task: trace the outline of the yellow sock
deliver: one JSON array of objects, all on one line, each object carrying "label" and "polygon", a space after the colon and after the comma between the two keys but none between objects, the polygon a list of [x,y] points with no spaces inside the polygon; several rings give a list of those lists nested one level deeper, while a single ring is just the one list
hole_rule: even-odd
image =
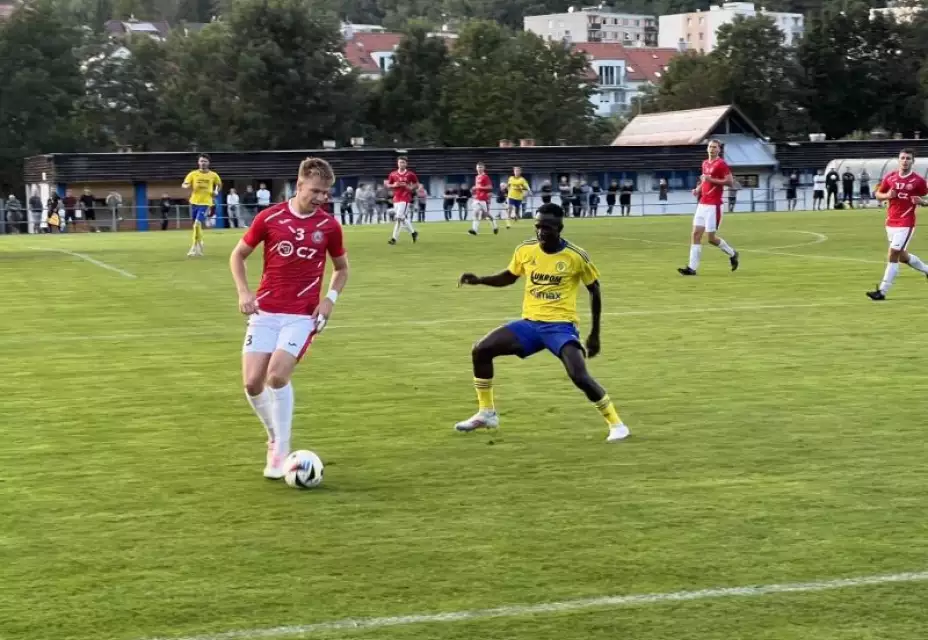
[{"label": "yellow sock", "polygon": [[495,411],[492,383],[492,379],[483,379],[474,377],[474,386],[477,394],[479,410],[483,411]]},{"label": "yellow sock", "polygon": [[200,232],[201,234],[200,224],[198,221],[194,221],[192,229],[192,243],[195,247],[200,239]]},{"label": "yellow sock", "polygon": [[609,426],[617,425],[621,423],[621,419],[613,403],[607,393],[600,401],[594,403],[594,407],[599,411]]}]

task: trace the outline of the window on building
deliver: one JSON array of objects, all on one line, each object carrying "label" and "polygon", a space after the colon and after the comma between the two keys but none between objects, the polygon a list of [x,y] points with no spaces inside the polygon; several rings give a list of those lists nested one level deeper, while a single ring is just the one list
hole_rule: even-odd
[{"label": "window on building", "polygon": [[699,24],[703,24],[704,22],[704,17],[700,17],[699,20]]},{"label": "window on building", "polygon": [[702,41],[704,39],[704,35],[703,32],[700,32],[698,35],[699,40]]},{"label": "window on building", "polygon": [[623,40],[629,40],[629,36],[628,32],[623,32]]},{"label": "window on building", "polygon": [[687,42],[690,42],[691,40],[691,34],[689,33],[688,32],[686,38]]},{"label": "window on building", "polygon": [[641,39],[641,35],[640,33],[636,33],[636,40],[640,41]]},{"label": "window on building", "polygon": [[612,86],[616,85],[616,68],[613,66],[601,66],[599,69],[599,82],[601,86]]},{"label": "window on building", "polygon": [[692,23],[692,18],[687,18],[687,24],[689,27]]},{"label": "window on building", "polygon": [[753,189],[759,187],[759,176],[756,174],[735,174],[734,178],[742,188],[749,188]]},{"label": "window on building", "polygon": [[389,65],[388,64],[388,56],[381,56],[379,59],[379,66],[382,72],[386,71]]}]

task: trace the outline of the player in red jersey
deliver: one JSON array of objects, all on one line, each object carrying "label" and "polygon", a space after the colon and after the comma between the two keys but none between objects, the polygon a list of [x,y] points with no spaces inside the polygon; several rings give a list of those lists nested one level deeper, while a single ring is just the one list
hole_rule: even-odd
[{"label": "player in red jersey", "polygon": [[700,263],[703,233],[708,232],[708,242],[722,250],[729,257],[732,272],[739,268],[739,254],[721,238],[716,235],[722,221],[722,211],[723,193],[726,186],[730,187],[734,181],[729,167],[721,156],[721,142],[714,139],[707,144],[708,159],[703,161],[700,183],[693,191],[693,195],[699,198],[693,225],[689,262],[687,267],[679,268],[678,272],[685,276],[695,276]]},{"label": "player in red jersey", "polygon": [[[349,267],[341,228],[335,218],[323,210],[334,180],[333,171],[327,161],[317,158],[307,158],[300,165],[295,196],[287,202],[271,206],[258,214],[230,256],[230,267],[238,292],[240,311],[249,317],[243,349],[243,377],[248,400],[267,431],[268,445],[264,477],[278,479],[284,476],[283,463],[289,452],[294,400],[291,378],[295,367],[306,352],[315,336],[321,333],[348,278]],[[256,294],[248,286],[245,260],[263,242],[263,274]],[[321,296],[327,253],[332,259],[334,269],[326,297]]]},{"label": "player in red jersey", "polygon": [[490,211],[490,206],[493,189],[493,185],[490,176],[485,173],[485,165],[481,162],[476,165],[477,174],[473,191],[472,211],[473,215],[473,220],[472,227],[467,233],[477,236],[480,223],[483,219],[487,219],[491,222],[494,234],[498,234],[499,231],[497,223]]},{"label": "player in red jersey", "polygon": [[913,171],[914,159],[914,150],[906,148],[901,151],[898,157],[898,170],[890,173],[884,177],[874,196],[879,201],[888,201],[888,211],[885,225],[889,245],[888,260],[882,281],[876,290],[867,292],[867,296],[875,301],[884,300],[899,270],[899,263],[903,262],[915,270],[928,275],[928,266],[918,257],[908,252],[908,247],[915,230],[917,206],[928,204],[928,185],[924,179]]},{"label": "player in red jersey", "polygon": [[418,233],[414,228],[410,219],[413,199],[419,185],[417,175],[408,169],[408,160],[404,155],[397,159],[397,170],[391,172],[384,184],[388,188],[393,190],[393,205],[395,216],[395,223],[392,236],[388,243],[392,245],[396,244],[401,228],[406,228],[411,234],[414,243],[417,239]]}]

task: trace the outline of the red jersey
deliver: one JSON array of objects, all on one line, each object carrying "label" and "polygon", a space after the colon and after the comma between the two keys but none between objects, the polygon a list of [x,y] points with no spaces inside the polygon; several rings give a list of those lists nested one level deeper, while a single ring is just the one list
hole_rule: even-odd
[{"label": "red jersey", "polygon": [[[718,185],[703,181],[700,186],[700,191],[699,204],[716,205],[721,205],[723,201],[724,186]],[[721,180],[727,177],[730,173],[730,169],[726,162],[720,157],[713,160],[704,160],[702,164],[702,174]]]},{"label": "red jersey", "polygon": [[393,188],[393,203],[399,202],[412,203],[415,185],[418,185],[418,179],[415,173],[409,170],[402,172],[396,170],[390,173],[387,180],[388,184],[397,184],[401,185]]},{"label": "red jersey", "polygon": [[288,201],[260,211],[243,237],[244,242],[253,248],[264,242],[264,265],[261,281],[256,297],[261,310],[270,313],[310,315],[318,305],[325,272],[326,254],[334,258],[345,255],[342,228],[334,217],[319,208],[308,216],[299,216],[293,212]]},{"label": "red jersey", "polygon": [[913,172],[903,177],[897,170],[885,176],[880,186],[880,191],[887,194],[891,191],[895,191],[896,195],[889,202],[886,223],[887,227],[914,227],[916,223],[916,213],[917,203],[910,198],[928,195],[928,183],[920,176]]},{"label": "red jersey", "polygon": [[474,191],[474,198],[479,201],[486,202],[490,202],[493,189],[492,181],[489,175],[485,174],[476,176]]}]

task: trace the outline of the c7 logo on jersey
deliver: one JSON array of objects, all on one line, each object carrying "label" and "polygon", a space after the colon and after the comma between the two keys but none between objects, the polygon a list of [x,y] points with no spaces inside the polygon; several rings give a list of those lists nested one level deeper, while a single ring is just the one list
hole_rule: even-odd
[{"label": "c7 logo on jersey", "polygon": [[318,252],[318,249],[310,248],[301,246],[296,248],[290,241],[281,241],[277,246],[278,253],[283,257],[289,257],[295,253],[298,258],[309,260],[313,259]]}]

